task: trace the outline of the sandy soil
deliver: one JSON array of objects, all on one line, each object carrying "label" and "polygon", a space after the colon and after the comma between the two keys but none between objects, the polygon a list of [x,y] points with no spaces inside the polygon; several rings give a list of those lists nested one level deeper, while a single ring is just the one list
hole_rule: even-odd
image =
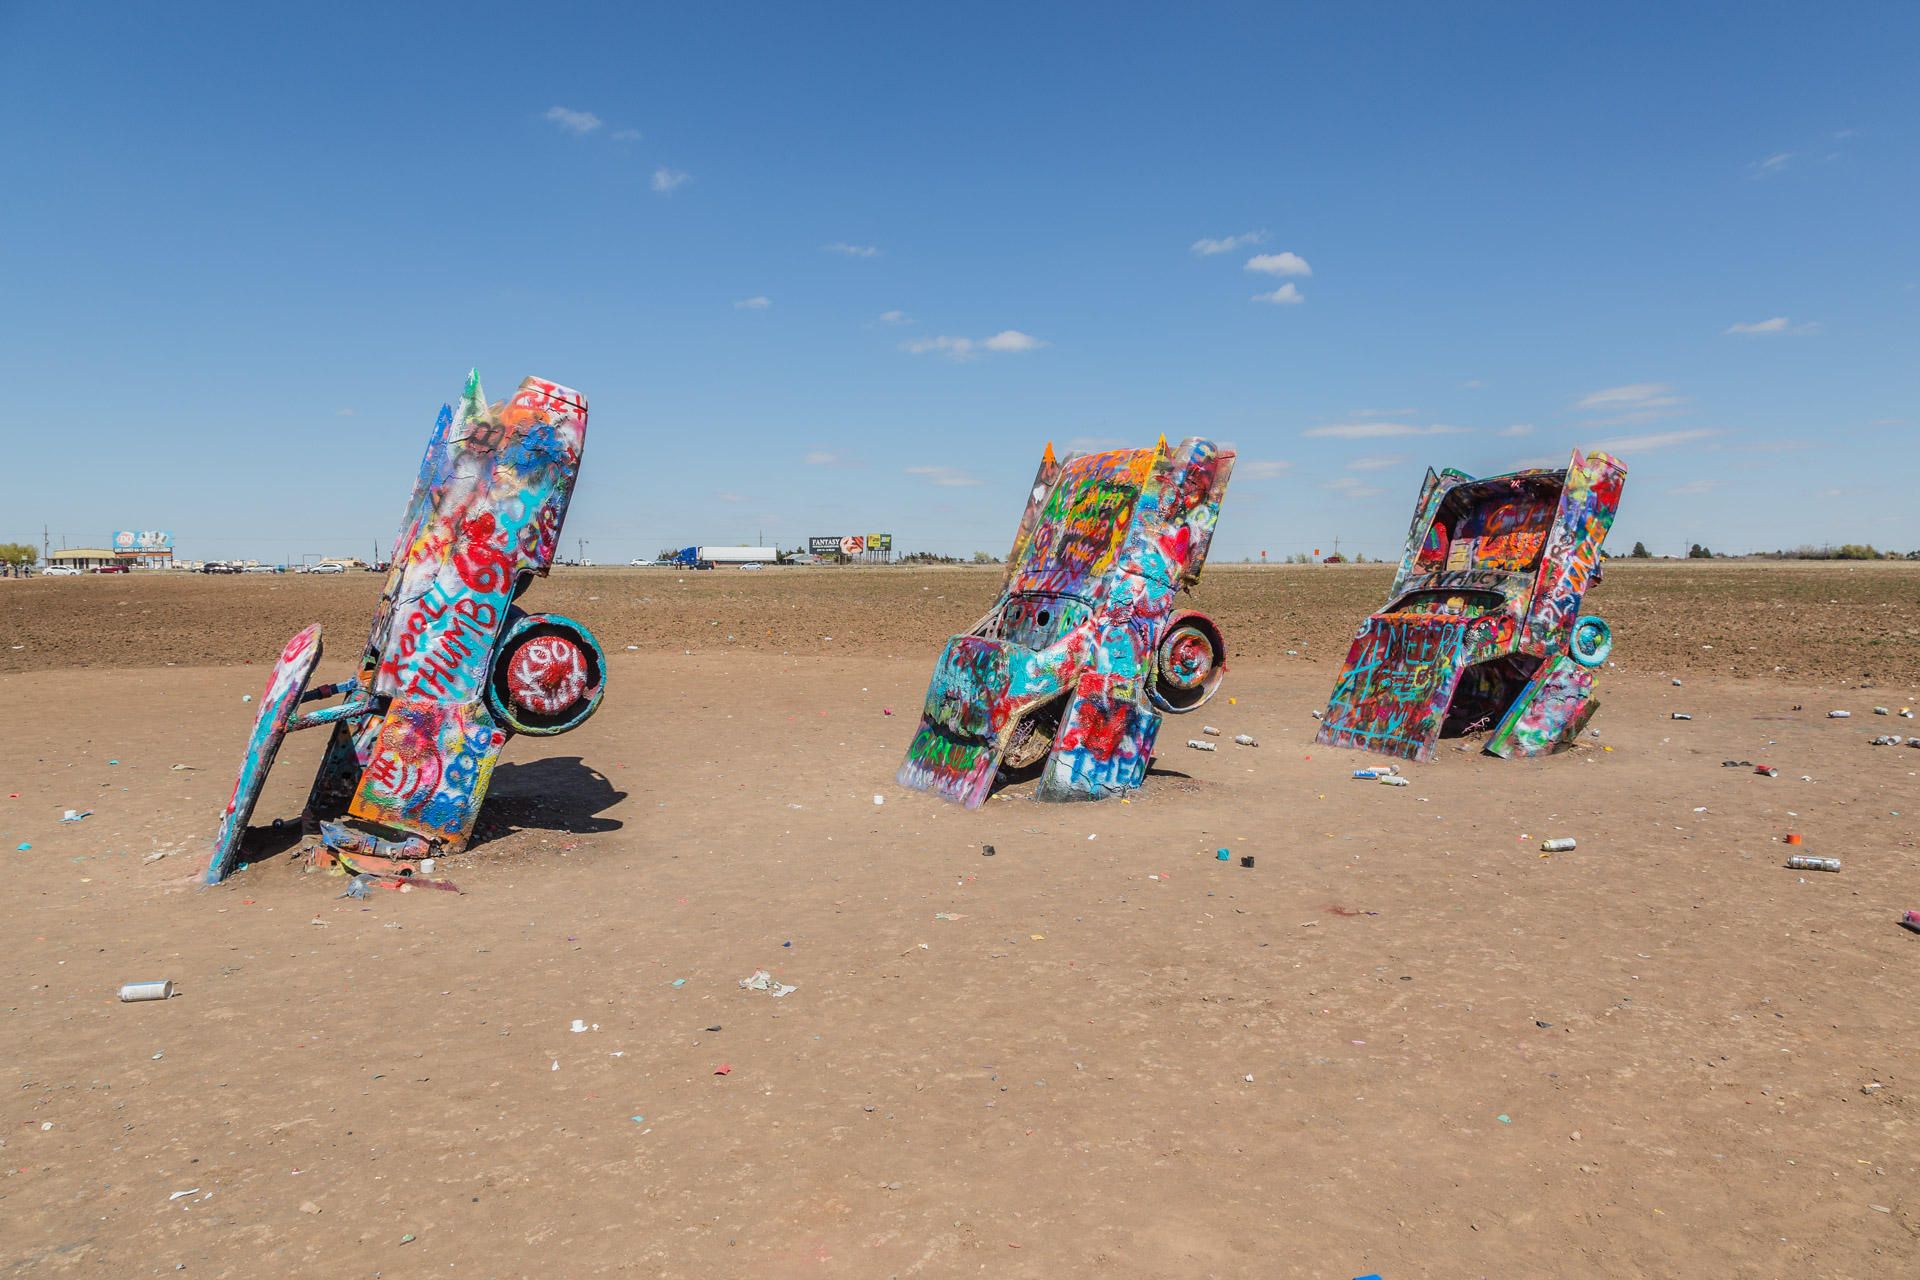
[{"label": "sandy soil", "polygon": [[[1449,749],[1399,789],[1349,779],[1361,756],[1308,745],[1345,636],[1385,586],[1376,569],[1215,572],[1201,592],[1241,653],[1216,704],[1167,725],[1150,785],[1130,804],[1040,806],[1009,790],[973,814],[892,785],[940,635],[978,615],[995,586],[984,573],[558,574],[527,602],[588,620],[611,649],[611,689],[600,715],[568,737],[509,743],[474,852],[441,864],[464,891],[340,899],[341,880],[295,869],[288,834],[257,830],[251,868],[216,890],[192,888],[274,651],[300,623],[327,623],[334,679],[362,639],[374,577],[0,583],[0,824],[13,876],[0,939],[0,1052],[12,1082],[0,1121],[0,1255],[16,1274],[836,1276],[1911,1276],[1920,1248],[1911,980],[1920,939],[1894,923],[1920,896],[1914,833],[1920,750],[1866,744],[1920,723],[1870,712],[1914,705],[1916,572],[1898,566],[1765,570],[1653,566],[1616,571],[1591,602],[1617,632],[1594,738],[1552,760],[1504,762]],[[323,740],[304,733],[284,749],[255,820],[296,815]],[[1846,864],[1837,876],[1784,869],[1784,834]],[[1258,737],[1258,749],[1184,750],[1201,721]],[[120,982],[165,977],[180,987],[168,1003],[118,1004]],[[736,985],[760,966],[798,989],[781,1000]],[[1566,835],[1578,849],[1542,858],[1540,840]],[[1773,780],[1723,760],[1778,764]]]}]

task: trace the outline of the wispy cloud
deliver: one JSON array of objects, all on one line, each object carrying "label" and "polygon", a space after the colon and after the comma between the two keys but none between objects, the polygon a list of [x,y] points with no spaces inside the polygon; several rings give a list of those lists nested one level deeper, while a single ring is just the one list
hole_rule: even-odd
[{"label": "wispy cloud", "polygon": [[685,172],[662,167],[654,171],[650,180],[650,186],[655,192],[669,193],[685,183],[691,180],[691,175]]},{"label": "wispy cloud", "polygon": [[984,481],[968,471],[950,466],[927,465],[923,466],[911,466],[904,469],[907,474],[918,476],[937,487],[974,487],[984,485]]},{"label": "wispy cloud", "polygon": [[1296,276],[1307,277],[1313,275],[1310,266],[1304,259],[1291,252],[1283,252],[1276,254],[1258,254],[1249,259],[1245,265],[1245,270],[1278,276]]},{"label": "wispy cloud", "polygon": [[852,257],[869,258],[876,256],[880,253],[877,247],[857,245],[842,241],[823,246],[821,251],[837,253]]},{"label": "wispy cloud", "polygon": [[1393,454],[1374,454],[1347,463],[1347,470],[1370,471],[1389,468],[1411,460],[1411,455]]},{"label": "wispy cloud", "polygon": [[814,447],[803,453],[802,460],[806,465],[816,466],[858,468],[863,464],[852,455],[822,447]]},{"label": "wispy cloud", "polygon": [[1268,233],[1264,230],[1222,238],[1203,238],[1195,242],[1191,247],[1192,252],[1201,256],[1210,256],[1233,251],[1244,246],[1256,245],[1264,242]]},{"label": "wispy cloud", "polygon": [[1701,478],[1664,491],[1665,494],[1673,496],[1698,496],[1708,494],[1727,486],[1730,482],[1722,479],[1710,478]]},{"label": "wispy cloud", "polygon": [[616,141],[637,141],[642,139],[644,135],[639,130],[630,128],[623,128],[610,135]]},{"label": "wispy cloud", "polygon": [[902,311],[895,309],[883,313],[878,317],[881,323],[891,326],[904,326],[914,324],[915,320]]},{"label": "wispy cloud", "polygon": [[546,112],[544,118],[560,127],[584,135],[602,126],[602,121],[594,113],[587,111],[576,111],[556,105]]},{"label": "wispy cloud", "polygon": [[336,411],[336,416],[355,416],[357,411],[351,408],[347,408]]},{"label": "wispy cloud", "polygon": [[1680,446],[1717,436],[1720,432],[1713,429],[1692,429],[1688,430],[1610,438],[1594,442],[1587,448],[1618,454],[1646,453]]},{"label": "wispy cloud", "polygon": [[1759,161],[1751,162],[1748,167],[1750,176],[1757,178],[1771,176],[1784,172],[1797,153],[1793,152],[1780,152]]},{"label": "wispy cloud", "polygon": [[1385,493],[1385,489],[1373,486],[1355,477],[1341,477],[1323,483],[1320,487],[1335,492],[1352,499],[1361,499],[1379,496]]},{"label": "wispy cloud", "polygon": [[1382,421],[1358,421],[1317,426],[1302,432],[1303,437],[1313,438],[1365,439],[1458,434],[1469,432],[1469,428],[1440,424],[1421,426],[1413,424]]},{"label": "wispy cloud", "polygon": [[1015,330],[1007,330],[980,340],[943,335],[900,343],[901,349],[916,354],[932,352],[958,362],[974,360],[983,352],[1015,353],[1031,351],[1051,344]]},{"label": "wispy cloud", "polygon": [[1668,383],[1646,383],[1625,385],[1588,393],[1574,401],[1574,410],[1610,412],[1611,416],[1589,420],[1579,425],[1586,426],[1622,425],[1649,421],[1690,412],[1680,406],[1690,403],[1689,398],[1673,395],[1674,387]]},{"label": "wispy cloud", "polygon": [[1517,423],[1502,429],[1497,434],[1502,437],[1518,437],[1533,434],[1535,430],[1534,425],[1529,423]]},{"label": "wispy cloud", "polygon": [[1251,300],[1258,302],[1266,302],[1278,305],[1292,305],[1304,303],[1304,297],[1292,283],[1288,283],[1271,292],[1254,295]]},{"label": "wispy cloud", "polygon": [[772,305],[770,299],[765,296],[756,296],[736,301],[732,305],[737,309],[744,309],[761,310],[768,309]]},{"label": "wispy cloud", "polygon": [[1873,426],[1898,425],[1907,423],[1908,419],[1893,417],[1887,417],[1873,420],[1868,425]]},{"label": "wispy cloud", "polygon": [[1293,462],[1282,460],[1237,460],[1234,469],[1234,478],[1257,481],[1277,478],[1293,468]]},{"label": "wispy cloud", "polygon": [[1778,334],[1787,331],[1789,318],[1785,316],[1778,316],[1763,321],[1750,323],[1735,323],[1725,330],[1725,334]]}]

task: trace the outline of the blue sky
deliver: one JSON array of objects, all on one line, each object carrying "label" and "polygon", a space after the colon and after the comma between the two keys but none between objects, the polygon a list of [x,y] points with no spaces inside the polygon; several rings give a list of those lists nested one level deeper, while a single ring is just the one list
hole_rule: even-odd
[{"label": "blue sky", "polygon": [[1240,450],[1215,559],[1333,548],[1396,556],[1427,464],[1490,474],[1607,445],[1630,466],[1615,547],[1755,549],[1824,541],[1919,547],[1920,257],[1919,6],[1905,5],[790,6],[83,6],[0,3],[1,363],[15,392],[0,539],[96,544],[113,528],[172,528],[183,555],[292,559],[388,546],[433,416],[475,365],[495,399],[530,372],[580,388],[592,403],[586,462],[565,533],[601,563],[687,543],[892,531],[897,549],[1004,553],[1041,449],[1208,435]]}]

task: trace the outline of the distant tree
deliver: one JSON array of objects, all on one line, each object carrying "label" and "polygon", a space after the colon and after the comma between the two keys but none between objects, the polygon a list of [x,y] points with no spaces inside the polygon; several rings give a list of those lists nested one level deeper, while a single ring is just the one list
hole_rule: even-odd
[{"label": "distant tree", "polygon": [[974,551],[972,558],[972,562],[976,564],[990,564],[998,562],[996,557],[989,553],[984,551]]},{"label": "distant tree", "polygon": [[1877,559],[1881,556],[1871,545],[1847,544],[1835,550],[1832,558],[1851,560]]},{"label": "distant tree", "polygon": [[0,562],[15,567],[30,567],[38,561],[39,553],[31,544],[9,543],[0,543]]},{"label": "distant tree", "polygon": [[1709,549],[1699,544],[1692,544],[1689,550],[1687,558],[1692,559],[1701,558],[1708,559],[1712,558],[1712,554]]},{"label": "distant tree", "polygon": [[1650,553],[1645,546],[1643,542],[1636,541],[1629,557],[1641,559],[1652,558]]}]

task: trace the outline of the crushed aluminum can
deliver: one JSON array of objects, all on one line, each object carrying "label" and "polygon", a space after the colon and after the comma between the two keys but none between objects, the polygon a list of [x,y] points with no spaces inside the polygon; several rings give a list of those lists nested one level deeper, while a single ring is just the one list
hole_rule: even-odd
[{"label": "crushed aluminum can", "polygon": [[1779,769],[1775,767],[1761,765],[1754,768],[1753,773],[1769,777],[1779,777]]},{"label": "crushed aluminum can", "polygon": [[1672,720],[1684,720],[1691,721],[1692,715],[1685,713],[1672,713]]},{"label": "crushed aluminum can", "polygon": [[1841,871],[1841,861],[1836,858],[1821,857],[1812,855],[1790,855],[1785,863],[1790,869],[1835,872]]},{"label": "crushed aluminum can", "polygon": [[1570,838],[1554,838],[1543,841],[1540,847],[1543,852],[1558,852],[1571,851],[1576,848],[1576,839]]},{"label": "crushed aluminum can", "polygon": [[1186,745],[1190,748],[1203,751],[1210,752],[1216,751],[1216,744],[1189,739]]},{"label": "crushed aluminum can", "polygon": [[170,979],[162,981],[133,982],[122,985],[117,996],[121,1002],[130,1002],[168,999],[173,995],[174,985]]}]

